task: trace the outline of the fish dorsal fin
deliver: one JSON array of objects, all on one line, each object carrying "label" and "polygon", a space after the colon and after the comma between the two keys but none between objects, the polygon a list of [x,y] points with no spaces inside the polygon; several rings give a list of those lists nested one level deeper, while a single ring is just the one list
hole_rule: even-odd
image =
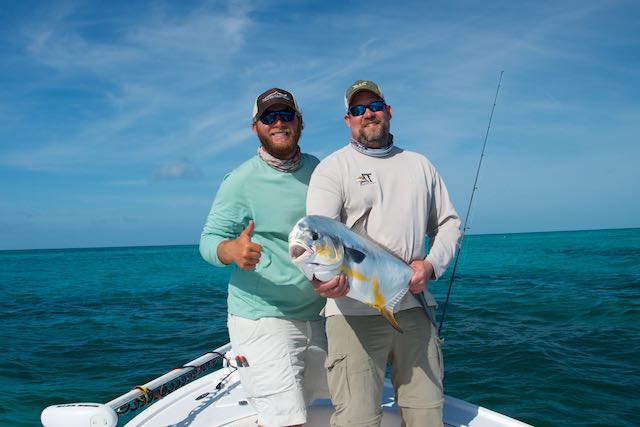
[{"label": "fish dorsal fin", "polygon": [[361,251],[360,250],[348,247],[344,247],[345,254],[356,263],[359,264],[363,262],[366,257],[366,254]]},{"label": "fish dorsal fin", "polygon": [[367,237],[367,231],[366,231],[368,220],[369,215],[371,211],[371,207],[368,207],[364,213],[354,222],[350,229],[356,233]]},{"label": "fish dorsal fin", "polygon": [[385,250],[391,256],[399,260],[403,263],[409,265],[392,251],[384,245],[372,239],[367,233],[366,228],[367,228],[369,215],[371,211],[371,207],[368,207],[365,211],[353,224],[350,228],[350,230],[358,234],[374,244]]}]

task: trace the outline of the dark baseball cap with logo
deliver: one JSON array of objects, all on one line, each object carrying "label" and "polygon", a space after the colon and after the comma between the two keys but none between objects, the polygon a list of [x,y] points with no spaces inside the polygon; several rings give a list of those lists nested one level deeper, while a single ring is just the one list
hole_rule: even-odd
[{"label": "dark baseball cap with logo", "polygon": [[375,94],[380,97],[382,101],[386,102],[382,91],[379,85],[372,81],[366,80],[358,80],[349,86],[345,94],[344,102],[346,110],[349,110],[351,100],[355,94],[361,91],[366,90],[371,92]]},{"label": "dark baseball cap with logo", "polygon": [[301,114],[297,103],[292,93],[288,91],[278,88],[271,88],[260,94],[256,99],[253,108],[253,122],[257,121],[260,116],[272,106],[278,104],[284,105],[292,109],[299,114]]}]

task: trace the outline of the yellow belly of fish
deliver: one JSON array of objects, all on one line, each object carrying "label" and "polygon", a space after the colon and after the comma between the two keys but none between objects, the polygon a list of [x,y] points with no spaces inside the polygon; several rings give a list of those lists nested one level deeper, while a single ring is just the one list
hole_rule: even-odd
[{"label": "yellow belly of fish", "polygon": [[380,284],[379,279],[375,276],[370,279],[360,272],[349,268],[349,267],[343,264],[341,270],[350,279],[365,283],[370,283],[373,297],[372,302],[365,302],[366,304],[380,312],[383,317],[390,323],[392,327],[402,333],[402,330],[398,324],[392,311],[385,308],[386,301],[384,296],[380,291]]}]

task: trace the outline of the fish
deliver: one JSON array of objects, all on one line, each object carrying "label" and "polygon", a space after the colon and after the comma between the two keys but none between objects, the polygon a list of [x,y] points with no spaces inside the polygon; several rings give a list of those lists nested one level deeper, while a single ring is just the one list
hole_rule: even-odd
[{"label": "fish", "polygon": [[412,267],[371,239],[352,230],[339,221],[319,215],[309,215],[301,218],[294,226],[288,236],[289,256],[293,264],[298,267],[309,280],[317,279],[325,282],[341,273],[345,274],[349,282],[349,290],[346,296],[366,304],[375,309],[398,331],[403,332],[394,317],[394,308],[409,290],[408,285],[413,273]]}]

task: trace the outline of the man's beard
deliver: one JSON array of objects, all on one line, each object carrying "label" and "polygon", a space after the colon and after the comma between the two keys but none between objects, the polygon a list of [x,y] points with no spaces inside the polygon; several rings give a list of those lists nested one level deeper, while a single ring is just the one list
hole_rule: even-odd
[{"label": "man's beard", "polygon": [[262,145],[269,154],[279,159],[283,160],[291,158],[296,153],[299,139],[301,135],[301,124],[299,123],[295,131],[292,131],[287,127],[280,128],[289,134],[290,138],[288,144],[276,144],[272,143],[271,137],[268,132],[263,133],[260,129],[257,134]]},{"label": "man's beard", "polygon": [[379,123],[380,125],[379,129],[375,131],[365,128],[363,123],[359,131],[359,135],[358,142],[367,147],[372,148],[378,148],[382,147],[386,145],[388,141],[390,131],[389,130],[389,124],[387,120],[369,120],[368,123]]}]

